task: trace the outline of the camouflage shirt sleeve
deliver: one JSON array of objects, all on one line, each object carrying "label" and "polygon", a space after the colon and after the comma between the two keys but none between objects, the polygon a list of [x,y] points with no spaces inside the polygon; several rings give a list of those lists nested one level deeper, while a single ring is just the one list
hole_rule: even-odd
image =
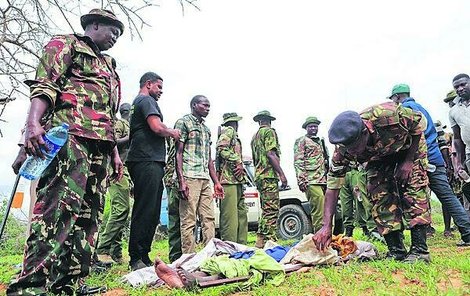
[{"label": "camouflage shirt sleeve", "polygon": [[50,107],[54,107],[56,99],[61,91],[59,86],[60,80],[64,75],[72,64],[73,60],[73,48],[72,39],[68,38],[68,39],[64,36],[56,36],[51,39],[45,47],[43,53],[36,71],[36,76],[35,80],[28,80],[24,82],[31,88],[31,93],[30,98],[33,99],[38,97],[45,98],[49,101]]},{"label": "camouflage shirt sleeve", "polygon": [[339,147],[336,145],[333,155],[331,164],[328,172],[327,183],[327,189],[340,189],[344,183],[344,179],[349,166],[350,161],[345,157],[343,152],[341,152]]},{"label": "camouflage shirt sleeve", "polygon": [[268,152],[272,150],[276,152],[280,156],[279,145],[277,137],[275,130],[271,128],[267,128],[265,131],[264,136],[264,142],[263,142],[265,149],[266,152]]},{"label": "camouflage shirt sleeve", "polygon": [[414,111],[410,108],[399,105],[397,109],[399,117],[400,123],[403,127],[409,131],[410,135],[421,135],[426,129],[427,123],[424,116],[419,112]]},{"label": "camouflage shirt sleeve", "polygon": [[227,161],[232,162],[236,164],[242,163],[241,157],[234,151],[232,143],[235,139],[236,135],[236,131],[231,127],[223,128],[220,136],[218,140],[216,145],[216,149],[220,157]]},{"label": "camouflage shirt sleeve", "polygon": [[294,146],[294,166],[297,178],[298,185],[300,186],[306,183],[307,183],[307,176],[305,168],[304,155],[305,157],[305,137],[301,137],[296,140]]}]

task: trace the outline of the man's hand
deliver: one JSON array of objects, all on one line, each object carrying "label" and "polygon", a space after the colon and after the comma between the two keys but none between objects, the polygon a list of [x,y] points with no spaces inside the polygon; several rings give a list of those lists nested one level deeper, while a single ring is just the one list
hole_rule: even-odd
[{"label": "man's hand", "polygon": [[170,133],[172,138],[176,141],[179,141],[181,135],[181,131],[178,129],[171,129]]},{"label": "man's hand", "polygon": [[413,162],[411,161],[405,161],[403,162],[398,164],[398,165],[395,172],[395,178],[397,182],[400,187],[404,187],[408,184],[411,174],[413,166]]},{"label": "man's hand", "polygon": [[26,159],[27,157],[24,146],[21,146],[17,156],[12,165],[12,168],[15,174],[18,174],[20,168]]},{"label": "man's hand", "polygon": [[235,177],[239,178],[243,177],[244,173],[244,168],[242,163],[238,163],[240,164],[237,164],[234,170],[234,173]]},{"label": "man's hand", "polygon": [[223,187],[220,183],[216,183],[215,185],[214,183],[214,192],[213,197],[217,199],[223,199],[224,197],[224,191]]},{"label": "man's hand", "polygon": [[284,188],[288,186],[288,183],[286,178],[284,174],[283,173],[280,177],[281,185],[281,187],[285,187]]},{"label": "man's hand", "polygon": [[116,146],[113,150],[112,157],[112,162],[111,162],[113,170],[113,173],[110,179],[111,181],[118,182],[122,179],[123,175],[123,164],[117,151],[117,147]]},{"label": "man's hand", "polygon": [[318,250],[323,252],[326,251],[329,246],[331,242],[332,236],[332,231],[331,226],[326,226],[325,224],[318,232],[314,234],[313,238],[312,238]]},{"label": "man's hand", "polygon": [[307,189],[307,184],[305,183],[302,183],[298,184],[298,185],[301,192],[305,192]]},{"label": "man's hand", "polygon": [[187,200],[189,199],[189,188],[185,180],[181,180],[183,181],[180,181],[179,188],[180,195],[182,199]]},{"label": "man's hand", "polygon": [[27,122],[25,130],[25,142],[24,146],[26,154],[35,156],[36,157],[40,157],[44,159],[45,157],[41,149],[41,148],[47,151],[43,137],[45,135],[45,131],[41,125],[37,122]]}]

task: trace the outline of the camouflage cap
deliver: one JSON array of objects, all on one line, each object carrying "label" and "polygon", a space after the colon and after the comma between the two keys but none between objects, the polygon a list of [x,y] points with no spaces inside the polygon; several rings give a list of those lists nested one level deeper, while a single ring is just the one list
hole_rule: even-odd
[{"label": "camouflage cap", "polygon": [[304,130],[307,126],[307,125],[312,123],[315,124],[319,125],[322,122],[316,118],[318,117],[312,116],[308,117],[307,118],[303,124],[302,127]]},{"label": "camouflage cap", "polygon": [[256,123],[257,122],[263,118],[267,118],[272,121],[276,120],[276,118],[271,115],[269,111],[265,110],[258,112],[258,114],[253,117],[253,119]]},{"label": "camouflage cap", "polygon": [[131,105],[128,103],[122,103],[119,108],[119,110],[121,113],[124,112],[130,112],[131,108]]},{"label": "camouflage cap", "polygon": [[243,118],[239,116],[238,115],[238,114],[234,112],[230,113],[224,113],[223,116],[223,120],[222,125],[226,124],[228,122],[235,121],[239,121]]},{"label": "camouflage cap", "polygon": [[124,24],[120,21],[117,18],[115,14],[111,11],[103,9],[93,9],[87,14],[83,15],[80,19],[82,28],[85,29],[87,25],[91,23],[96,21],[114,25],[115,26],[119,28],[121,32],[121,36],[124,31]]},{"label": "camouflage cap", "polygon": [[449,91],[446,95],[446,96],[443,101],[446,103],[447,103],[454,100],[457,96],[457,94],[455,90],[451,90],[453,91]]},{"label": "camouflage cap", "polygon": [[328,132],[329,140],[331,144],[336,144],[349,145],[355,142],[359,137],[364,125],[363,121],[358,113],[354,111],[346,111],[339,114],[333,121]]}]

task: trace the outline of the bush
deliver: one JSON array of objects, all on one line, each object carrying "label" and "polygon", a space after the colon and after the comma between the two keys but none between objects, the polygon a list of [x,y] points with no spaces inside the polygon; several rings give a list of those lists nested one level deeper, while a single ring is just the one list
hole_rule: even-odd
[{"label": "bush", "polygon": [[[10,214],[7,220],[6,226],[3,234],[0,240],[0,250],[3,255],[9,255],[18,254],[18,250],[23,250],[28,231],[27,230],[27,223],[18,219],[12,215],[12,211],[10,211]],[[1,221],[3,221],[6,210],[7,200],[4,200],[2,203],[0,212],[2,212]]]}]

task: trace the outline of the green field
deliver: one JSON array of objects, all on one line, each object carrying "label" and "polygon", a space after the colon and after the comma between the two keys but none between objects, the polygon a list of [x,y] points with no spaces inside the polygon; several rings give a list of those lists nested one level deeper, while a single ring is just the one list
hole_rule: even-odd
[{"label": "green field", "polygon": [[[254,287],[248,291],[240,291],[238,283],[188,292],[160,288],[156,289],[148,288],[135,289],[120,283],[120,277],[128,272],[127,265],[115,266],[106,274],[98,275],[91,275],[87,280],[88,285],[101,285],[105,282],[108,288],[106,295],[227,295],[236,293],[238,295],[386,295],[470,295],[470,248],[456,248],[455,244],[459,238],[458,232],[454,231],[454,239],[448,239],[443,237],[442,217],[439,204],[433,202],[433,221],[437,231],[435,235],[428,240],[432,258],[432,263],[428,265],[422,264],[409,265],[391,261],[379,260],[365,263],[353,262],[345,265],[326,267],[317,267],[303,273],[291,273],[280,287],[264,285]],[[25,233],[21,226],[9,224],[7,231],[8,240],[0,246],[0,292],[4,293],[5,286],[16,271],[15,267],[22,259],[20,242],[21,235]],[[167,240],[154,242],[151,256],[159,256],[167,262],[168,256]],[[385,254],[386,246],[376,243],[381,255]],[[355,238],[364,239],[360,230],[356,228]],[[255,235],[251,233],[249,237],[249,244],[254,245]],[[406,242],[409,247],[409,233],[406,232]]]}]

